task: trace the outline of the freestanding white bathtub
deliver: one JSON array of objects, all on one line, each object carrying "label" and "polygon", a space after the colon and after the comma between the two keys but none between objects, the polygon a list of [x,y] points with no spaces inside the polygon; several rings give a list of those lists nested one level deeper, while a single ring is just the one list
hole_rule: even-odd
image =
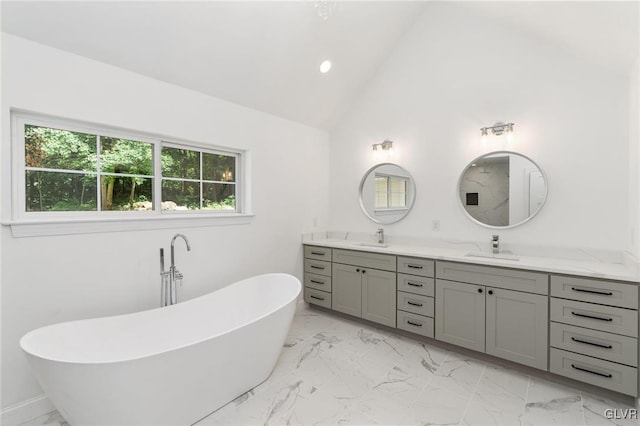
[{"label": "freestanding white bathtub", "polygon": [[71,425],[190,425],[267,379],[274,367],[280,353],[295,312],[296,301],[301,289],[300,281],[293,276],[285,274],[267,274],[246,279],[206,295],[171,306],[125,315],[60,323],[31,331],[21,339],[20,344],[45,392],[62,415]]}]

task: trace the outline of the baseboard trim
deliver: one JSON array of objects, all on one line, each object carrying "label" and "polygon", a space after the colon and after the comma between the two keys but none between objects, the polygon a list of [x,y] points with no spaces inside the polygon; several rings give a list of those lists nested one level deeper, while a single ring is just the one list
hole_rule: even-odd
[{"label": "baseboard trim", "polygon": [[13,405],[1,410],[0,421],[1,426],[15,426],[51,412],[56,409],[54,406],[44,393],[41,395]]}]

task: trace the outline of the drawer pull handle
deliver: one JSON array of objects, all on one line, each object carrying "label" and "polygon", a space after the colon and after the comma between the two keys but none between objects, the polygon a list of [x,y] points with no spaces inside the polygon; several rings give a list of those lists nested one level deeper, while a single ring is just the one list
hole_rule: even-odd
[{"label": "drawer pull handle", "polygon": [[407,301],[407,304],[414,306],[421,307],[424,305],[422,303],[418,303],[410,301]]},{"label": "drawer pull handle", "polygon": [[600,317],[584,314],[578,313],[572,311],[571,314],[575,316],[604,321],[613,321],[613,319],[612,318]]},{"label": "drawer pull handle", "polygon": [[415,322],[408,320],[406,322],[411,325],[419,327],[422,327],[423,324]]},{"label": "drawer pull handle", "polygon": [[410,282],[407,282],[407,285],[415,287],[423,287],[423,284],[414,283]]},{"label": "drawer pull handle", "polygon": [[583,340],[575,338],[576,337],[571,337],[571,341],[572,340],[579,343],[587,344],[595,346],[602,348],[608,349],[612,349],[612,345],[605,345],[593,342]]},{"label": "drawer pull handle", "polygon": [[322,297],[319,297],[314,295],[310,295],[311,298],[323,301],[326,300]]},{"label": "drawer pull handle", "polygon": [[408,268],[417,269],[423,269],[423,266],[420,265],[408,264],[407,265]]},{"label": "drawer pull handle", "polygon": [[311,268],[316,269],[324,270],[325,268],[324,266],[310,265]]},{"label": "drawer pull handle", "polygon": [[324,282],[319,281],[312,279],[311,279],[310,282],[317,284],[323,285],[326,283]]},{"label": "drawer pull handle", "polygon": [[589,370],[584,368],[578,367],[574,364],[571,364],[572,368],[578,370],[596,375],[603,377],[609,378],[613,378],[611,374],[606,374]]},{"label": "drawer pull handle", "polygon": [[613,292],[603,292],[592,290],[583,289],[574,287],[572,287],[572,291],[587,293],[600,295],[607,296],[612,296],[613,294]]},{"label": "drawer pull handle", "polygon": [[324,256],[327,254],[323,252],[319,252],[311,251],[311,254],[314,255]]}]

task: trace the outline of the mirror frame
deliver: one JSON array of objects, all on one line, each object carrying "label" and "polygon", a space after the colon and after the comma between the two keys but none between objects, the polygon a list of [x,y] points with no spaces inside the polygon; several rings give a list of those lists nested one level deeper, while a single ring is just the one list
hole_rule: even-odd
[{"label": "mirror frame", "polygon": [[[456,186],[456,198],[461,209],[468,218],[477,224],[492,229],[510,229],[525,224],[539,214],[539,213],[543,208],[548,198],[549,190],[549,183],[548,178],[544,170],[534,161],[529,157],[523,154],[513,151],[501,150],[499,151],[494,151],[482,154],[470,161],[460,174]],[[464,176],[471,165],[488,156],[497,155],[499,154],[514,155],[519,156],[527,160],[537,167],[544,179],[546,188],[545,196],[540,206],[532,215],[520,222],[513,224],[501,226],[485,224],[472,216],[466,209],[460,196],[460,186]]]},{"label": "mirror frame", "polygon": [[[376,223],[383,225],[387,225],[397,223],[406,217],[411,211],[415,203],[415,199],[417,194],[417,190],[415,180],[411,174],[404,168],[396,163],[385,162],[383,163],[379,163],[374,165],[365,172],[360,182],[358,195],[360,207],[363,213],[371,220]],[[395,220],[389,222],[385,221],[383,222],[369,214],[364,205],[362,194],[365,182],[370,174],[377,168],[381,166],[394,166],[403,170],[411,180],[413,187],[413,196],[412,196],[406,212],[403,216]]]}]

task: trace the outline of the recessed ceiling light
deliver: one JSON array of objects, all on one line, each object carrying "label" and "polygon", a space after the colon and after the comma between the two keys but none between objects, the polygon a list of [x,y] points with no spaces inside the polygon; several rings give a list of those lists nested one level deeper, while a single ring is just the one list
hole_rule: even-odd
[{"label": "recessed ceiling light", "polygon": [[326,60],[320,64],[320,72],[322,73],[326,73],[330,70],[332,65],[331,62],[332,61]]}]

